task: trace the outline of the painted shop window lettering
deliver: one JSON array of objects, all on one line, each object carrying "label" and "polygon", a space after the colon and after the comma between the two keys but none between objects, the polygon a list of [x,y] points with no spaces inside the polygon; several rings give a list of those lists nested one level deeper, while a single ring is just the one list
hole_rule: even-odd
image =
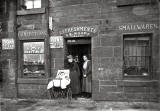
[{"label": "painted shop window lettering", "polygon": [[41,77],[45,75],[45,71],[43,70],[45,70],[44,63],[45,63],[44,58],[44,42],[24,42],[23,45],[23,70],[24,76],[33,77]]},{"label": "painted shop window lettering", "polygon": [[142,35],[138,34],[140,35],[124,35],[124,50],[123,54],[124,66],[123,70],[124,74],[124,76],[149,76],[149,75],[151,71],[151,38],[147,35]]},{"label": "painted shop window lettering", "polygon": [[40,8],[41,8],[41,0],[24,0],[24,1],[26,8],[27,9]]}]

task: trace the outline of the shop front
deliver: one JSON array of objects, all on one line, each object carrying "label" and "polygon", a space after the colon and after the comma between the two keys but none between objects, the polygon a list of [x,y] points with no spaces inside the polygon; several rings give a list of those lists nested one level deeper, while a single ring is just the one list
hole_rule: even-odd
[{"label": "shop front", "polygon": [[[83,56],[86,55],[87,55],[88,59],[92,61],[92,46],[93,38],[97,36],[98,27],[96,26],[84,26],[80,25],[82,26],[75,26],[67,28],[60,30],[59,31],[60,36],[51,36],[50,38],[51,64],[51,71],[52,77],[56,77],[56,74],[57,70],[61,69],[65,69],[68,68],[68,62],[67,57],[68,55],[72,55],[74,59],[74,60],[78,65],[80,70],[80,74],[79,81],[80,79],[81,92],[82,92],[82,84],[83,72],[82,74],[84,59],[83,61]],[[80,96],[83,96],[82,93],[81,93],[80,92]]]},{"label": "shop front", "polygon": [[[4,92],[8,92],[3,96],[8,97],[12,96],[22,98],[48,98],[47,85],[51,79],[55,78],[58,70],[66,69],[67,65],[67,55],[73,55],[74,59],[78,64],[81,72],[80,80],[82,85],[82,69],[84,61],[83,59],[83,55],[87,55],[92,64],[92,100],[99,100],[130,101],[157,101],[158,95],[158,80],[160,66],[159,63],[159,26],[158,7],[156,3],[149,0],[139,2],[136,0],[130,0],[133,2],[127,2],[127,0],[121,1],[123,0],[93,0],[95,1],[87,0],[76,0],[72,1],[68,0],[59,2],[55,0],[50,0],[46,2],[45,0],[37,0],[39,4],[38,8],[30,7],[27,1],[25,2],[27,7],[22,7],[23,2],[19,1],[17,7],[17,11],[12,2],[11,3],[12,9],[10,9],[7,35],[2,41],[2,56],[7,61],[4,65],[5,69],[1,70],[6,73],[5,78],[5,85]],[[7,91],[12,89],[12,93]]]},{"label": "shop front", "polygon": [[88,54],[92,63],[92,100],[99,100],[142,101],[157,101],[158,93],[158,84],[159,62],[156,60],[159,60],[159,45],[159,35],[158,28],[159,30],[158,19],[158,6],[154,0],[152,1],[144,0],[140,1],[132,0],[129,2],[126,0],[119,0],[115,1],[111,0],[105,1],[106,0],[98,1],[81,1],[75,0],[73,4],[69,1],[60,3],[56,2],[51,2],[49,10],[49,22],[50,36],[63,36],[63,48],[50,48],[51,60],[51,76],[54,77],[57,70],[65,67],[66,56],[71,54],[78,58],[81,68],[83,54]]}]

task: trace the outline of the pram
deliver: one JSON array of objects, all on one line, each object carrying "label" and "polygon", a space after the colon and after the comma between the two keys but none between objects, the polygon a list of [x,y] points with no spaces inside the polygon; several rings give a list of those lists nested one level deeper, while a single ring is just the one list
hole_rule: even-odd
[{"label": "pram", "polygon": [[57,78],[52,79],[49,83],[47,87],[48,93],[49,91],[50,99],[63,98],[67,98],[67,100],[71,100],[72,98],[72,91],[70,85],[70,80],[69,76],[70,72],[69,70],[58,70],[56,77]]}]

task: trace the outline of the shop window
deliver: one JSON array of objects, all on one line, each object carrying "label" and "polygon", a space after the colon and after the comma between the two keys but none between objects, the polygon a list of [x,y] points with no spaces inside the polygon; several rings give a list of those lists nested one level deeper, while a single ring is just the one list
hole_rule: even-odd
[{"label": "shop window", "polygon": [[44,63],[45,65],[44,56],[44,42],[23,42],[23,73],[25,77],[41,77],[45,76],[45,67]]},{"label": "shop window", "polygon": [[24,4],[26,7],[26,9],[41,8],[41,0],[24,0]]},{"label": "shop window", "polygon": [[149,75],[151,72],[151,40],[149,36],[147,35],[125,35],[124,38],[124,53],[123,51],[124,57],[123,55],[124,62],[124,66],[123,73],[124,71],[124,76],[149,76]]}]

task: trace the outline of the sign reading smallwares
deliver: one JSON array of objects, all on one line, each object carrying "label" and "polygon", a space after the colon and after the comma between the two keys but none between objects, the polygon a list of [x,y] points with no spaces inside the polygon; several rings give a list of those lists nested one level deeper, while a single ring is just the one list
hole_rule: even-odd
[{"label": "sign reading smallwares", "polygon": [[2,50],[8,50],[16,48],[15,47],[15,42],[13,38],[6,38],[2,39]]},{"label": "sign reading smallwares", "polygon": [[50,48],[63,48],[63,36],[51,36],[50,39]]},{"label": "sign reading smallwares", "polygon": [[66,28],[64,29],[59,32],[60,34],[61,35],[67,37],[88,37],[93,36],[91,35],[97,32],[97,27],[95,26],[74,26],[76,27],[72,27]]},{"label": "sign reading smallwares", "polygon": [[121,25],[117,28],[119,28],[119,30],[124,31],[139,30],[149,30],[158,29],[158,24],[153,23],[150,23],[146,24],[129,24]]}]

